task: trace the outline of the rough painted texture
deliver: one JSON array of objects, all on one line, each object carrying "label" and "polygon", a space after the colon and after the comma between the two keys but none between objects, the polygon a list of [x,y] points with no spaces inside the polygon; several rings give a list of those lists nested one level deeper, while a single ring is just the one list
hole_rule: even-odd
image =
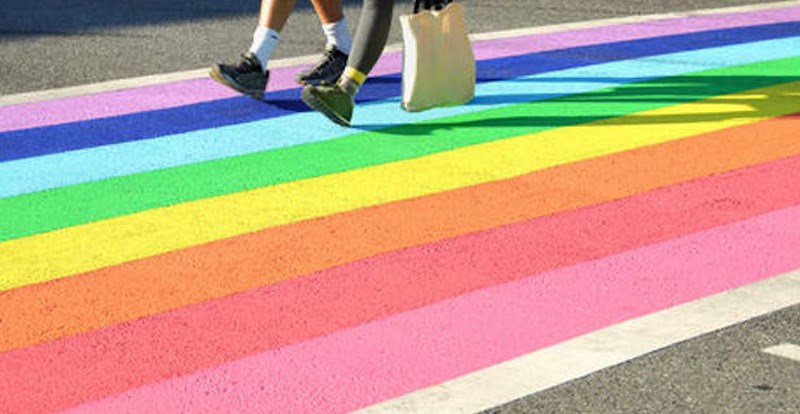
[{"label": "rough painted texture", "polygon": [[[613,112],[593,101],[620,93],[608,88],[650,80],[654,89],[640,87],[631,89],[631,94],[641,90],[645,97],[664,92],[671,97],[664,102],[631,102],[632,106],[640,110],[669,104],[672,100],[697,99],[708,95],[698,94],[698,83],[718,86],[726,85],[740,88],[739,81],[780,81],[770,77],[755,79],[751,68],[742,79],[729,71],[726,76],[693,78],[690,73],[715,68],[735,71],[733,67],[793,57],[792,51],[800,47],[800,38],[791,37],[659,55],[587,66],[582,58],[579,67],[542,73],[542,68],[552,64],[548,58],[519,59],[516,73],[528,73],[530,67],[540,70],[539,74],[477,84],[478,99],[465,106],[443,108],[414,114],[398,113],[396,100],[374,101],[357,112],[360,127],[371,131],[380,130],[379,139],[391,132],[400,137],[392,140],[373,140],[359,130],[320,125],[315,121],[317,115],[307,112],[227,126],[60,153],[0,163],[0,180],[10,183],[0,189],[0,197],[19,195],[50,189],[76,194],[73,184],[104,181],[96,185],[107,187],[93,193],[90,198],[96,198],[98,193],[108,197],[120,191],[135,193],[160,189],[160,185],[129,187],[150,177],[164,175],[153,179],[174,184],[173,188],[185,188],[195,181],[180,178],[190,176],[208,176],[202,172],[208,169],[224,170],[221,176],[210,182],[197,182],[207,196],[266,185],[250,164],[257,163],[260,168],[270,168],[277,163],[271,157],[303,153],[301,160],[324,156],[319,151],[369,153],[363,166],[439,151],[459,145],[481,142],[481,134],[470,133],[471,142],[458,139],[461,135],[439,131],[436,137],[447,137],[444,141],[431,139],[419,132],[435,132],[448,122],[469,120],[477,111],[502,110],[506,106],[569,96],[570,108],[545,112],[551,105],[538,105],[535,127],[557,127],[625,113]],[[276,165],[295,168],[304,167],[307,163],[280,158]],[[328,162],[316,168],[321,173],[337,172],[338,163]],[[239,100],[238,105],[263,109],[271,106]],[[592,100],[582,103],[580,93],[594,93]],[[677,81],[687,87],[676,88],[672,77],[689,74]],[[63,203],[81,210],[74,198]],[[572,117],[563,114],[579,114],[592,109],[601,111]],[[23,197],[8,200],[2,204],[25,202]],[[138,196],[123,204],[135,208]],[[645,50],[657,49],[658,42],[651,42]],[[408,124],[415,125],[414,133],[408,133]],[[29,202],[24,211],[40,204]],[[263,139],[266,130],[271,130],[270,139]],[[370,151],[371,148],[383,148],[390,151]],[[82,189],[97,188],[87,183]],[[302,127],[303,134],[296,134],[298,126]],[[304,127],[315,123],[315,129]],[[238,175],[250,179],[234,179]]]},{"label": "rough painted texture", "polygon": [[[15,189],[0,194],[0,248],[0,373],[0,403],[0,412],[44,412],[72,408],[77,412],[342,412],[378,403],[613,324],[800,268],[800,86],[799,7],[722,16],[705,16],[476,42],[482,81],[473,105],[408,115],[396,108],[395,81],[371,84],[359,107],[365,132],[329,126],[316,114],[242,100],[202,79],[0,108],[0,172]],[[24,177],[36,174],[35,163],[48,164],[51,178],[82,165],[98,174],[26,188]],[[297,94],[286,82],[297,68],[277,70],[274,98]],[[217,154],[199,143],[214,138],[241,142],[236,152]],[[391,74],[399,68],[399,54],[386,55],[376,73]],[[227,117],[193,118],[203,108],[228,108]],[[260,128],[271,131],[272,146],[252,145]],[[127,162],[136,168],[115,170],[134,147],[146,155]],[[162,95],[162,90],[198,88],[191,97]],[[192,145],[209,155],[191,159]],[[174,159],[161,165],[159,148]]]},{"label": "rough painted texture", "polygon": [[[520,177],[298,223],[294,225],[274,228],[92,272],[7,292],[0,306],[0,313],[10,315],[8,335],[0,339],[0,349],[5,350],[90,330],[275,283],[385,253],[578,208],[620,199],[675,184],[779,159],[790,154],[800,154],[800,142],[795,138],[800,118],[786,117],[697,137],[563,166]],[[786,183],[782,186],[769,186],[756,195],[766,202],[773,200],[773,191],[792,197],[795,183]],[[222,280],[216,275],[234,273],[238,276],[232,280]],[[731,151],[727,157],[716,157],[722,151]],[[752,184],[739,188],[746,192]]]},{"label": "rough painted texture", "polygon": [[[197,79],[147,87],[68,98],[0,108],[0,132],[79,121],[168,108],[238,96],[233,92],[216,86],[207,79]],[[632,40],[637,39],[721,29],[796,21],[797,7],[779,11],[771,10],[715,16],[693,17],[579,30],[542,35],[478,42],[474,44],[475,59],[488,59],[542,51]],[[294,78],[300,67],[274,69],[271,74],[270,91],[297,87]],[[373,71],[372,75],[385,75],[400,71],[402,57],[400,53],[390,53],[382,56]]]},{"label": "rough painted texture", "polygon": [[[374,257],[263,288],[77,336],[0,356],[0,371],[20,371],[13,384],[28,384],[14,395],[21,407],[33,404],[43,392],[55,396],[64,407],[166,378],[188,374],[258,352],[271,350],[422,307],[476,290],[521,279],[527,276],[666,240],[679,235],[693,233],[800,203],[800,156],[675,186],[605,204],[595,205],[566,213],[510,225]],[[119,365],[128,367],[109,382],[105,371]],[[745,189],[750,186],[772,187],[759,195]],[[210,274],[226,273],[237,267],[230,263],[227,269],[206,269]],[[47,376],[51,370],[74,372],[66,377]],[[96,347],[109,341],[126,345],[118,347]],[[552,316],[555,325],[570,325],[570,319],[557,320]],[[643,224],[634,228],[627,225],[632,219]],[[16,363],[28,360],[23,371]],[[697,216],[698,220],[686,220],[686,215]],[[545,309],[534,309],[530,312],[551,312]],[[81,361],[94,361],[89,367]]]},{"label": "rough painted texture", "polygon": [[[78,408],[75,412],[102,413],[120,409],[145,412],[191,412],[255,411],[264,406],[283,412],[344,412],[428,386],[598,328],[800,267],[797,248],[800,244],[800,207],[794,207],[730,225],[570,267],[468,294],[331,335],[243,358],[216,368],[153,384]],[[508,272],[517,262],[489,260],[492,266],[483,268],[463,259],[453,267],[431,262],[424,270],[435,278],[435,269],[451,270],[463,277],[473,277],[483,271]],[[313,384],[315,395],[309,398],[308,384]]]}]

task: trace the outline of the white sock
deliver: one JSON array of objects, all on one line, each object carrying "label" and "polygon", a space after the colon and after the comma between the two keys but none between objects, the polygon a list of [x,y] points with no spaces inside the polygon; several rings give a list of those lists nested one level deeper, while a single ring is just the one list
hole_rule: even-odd
[{"label": "white sock", "polygon": [[280,41],[280,33],[276,31],[263,26],[258,26],[253,35],[253,42],[249,51],[255,55],[261,64],[263,72],[266,72],[269,59],[273,51]]},{"label": "white sock", "polygon": [[338,21],[333,23],[323,24],[322,28],[327,40],[327,44],[335,46],[339,50],[346,54],[349,54],[352,44],[352,40],[348,25],[346,16],[342,16],[344,17]]}]

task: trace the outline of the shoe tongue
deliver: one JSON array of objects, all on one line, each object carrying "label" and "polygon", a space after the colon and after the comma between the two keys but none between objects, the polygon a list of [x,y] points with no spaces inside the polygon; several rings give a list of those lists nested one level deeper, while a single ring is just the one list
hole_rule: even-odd
[{"label": "shoe tongue", "polygon": [[250,65],[256,68],[261,69],[261,64],[257,57],[251,52],[247,52],[249,53],[242,55],[245,61],[246,62]]},{"label": "shoe tongue", "polygon": [[243,58],[249,62],[255,64],[259,64],[258,58],[251,52],[246,53],[248,54],[243,55]]}]

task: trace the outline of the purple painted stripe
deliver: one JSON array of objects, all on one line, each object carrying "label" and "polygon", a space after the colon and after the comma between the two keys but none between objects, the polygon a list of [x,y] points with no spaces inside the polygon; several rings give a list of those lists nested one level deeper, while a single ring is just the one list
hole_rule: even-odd
[{"label": "purple painted stripe", "polygon": [[[116,91],[17,105],[0,108],[0,132],[129,114],[144,111],[158,110],[230,97],[237,95],[207,79],[195,79]],[[800,18],[800,6],[755,12],[748,12],[672,19],[585,29],[475,42],[473,46],[477,59],[489,59],[565,48],[727,28],[796,21]],[[296,87],[293,75],[306,66],[295,66],[272,70],[270,90],[280,90]],[[373,71],[374,76],[400,71],[401,53],[384,54]]]}]

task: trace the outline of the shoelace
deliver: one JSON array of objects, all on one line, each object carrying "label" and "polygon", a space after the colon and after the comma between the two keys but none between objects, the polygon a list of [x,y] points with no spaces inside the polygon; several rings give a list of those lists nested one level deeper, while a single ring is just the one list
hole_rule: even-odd
[{"label": "shoelace", "polygon": [[237,72],[248,72],[256,70],[260,70],[260,64],[256,61],[247,55],[245,54],[241,54],[242,59],[237,67]]},{"label": "shoelace", "polygon": [[313,74],[318,75],[322,73],[324,69],[329,65],[334,62],[335,58],[334,55],[336,50],[332,49],[327,49],[323,54],[323,55],[315,67],[312,72]]}]

